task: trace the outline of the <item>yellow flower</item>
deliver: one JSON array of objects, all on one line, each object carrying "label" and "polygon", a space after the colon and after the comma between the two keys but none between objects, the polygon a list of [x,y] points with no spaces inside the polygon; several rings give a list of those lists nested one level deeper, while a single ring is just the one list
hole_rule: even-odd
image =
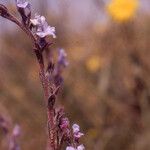
[{"label": "yellow flower", "polygon": [[101,60],[99,56],[96,55],[91,57],[87,60],[86,65],[87,69],[91,72],[95,72],[99,70],[101,66]]},{"label": "yellow flower", "polygon": [[111,15],[113,19],[119,22],[122,22],[127,21],[132,18],[135,14],[136,11],[138,7],[139,1],[137,0],[112,0],[107,6],[107,10],[110,15]]}]

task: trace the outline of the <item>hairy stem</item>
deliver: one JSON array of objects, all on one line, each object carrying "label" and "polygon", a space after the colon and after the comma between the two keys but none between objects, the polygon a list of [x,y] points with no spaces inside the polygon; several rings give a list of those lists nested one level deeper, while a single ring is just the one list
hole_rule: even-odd
[{"label": "hairy stem", "polygon": [[[50,95],[49,92],[49,82],[47,77],[46,76],[44,62],[42,54],[39,50],[35,50],[35,53],[39,64],[39,68],[40,68],[39,74],[43,89],[44,93],[44,94],[46,105],[48,105],[48,99]],[[47,120],[48,118],[47,122],[48,130],[49,138],[48,143],[50,147],[50,150],[55,150],[55,133],[54,118],[54,110],[53,106],[52,108],[47,107]]]}]

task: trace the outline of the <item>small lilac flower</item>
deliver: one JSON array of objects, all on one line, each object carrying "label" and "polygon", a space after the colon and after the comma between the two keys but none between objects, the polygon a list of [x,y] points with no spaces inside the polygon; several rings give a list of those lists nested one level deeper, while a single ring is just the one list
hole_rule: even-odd
[{"label": "small lilac flower", "polygon": [[0,116],[0,127],[4,132],[6,135],[9,131],[9,124],[4,117]]},{"label": "small lilac flower", "polygon": [[77,140],[83,136],[84,134],[80,132],[76,132],[78,133],[74,133],[74,136],[76,140]]},{"label": "small lilac flower", "polygon": [[25,9],[26,8],[30,6],[28,5],[30,5],[28,1],[24,0],[16,0],[17,7]]},{"label": "small lilac flower", "polygon": [[43,38],[49,35],[52,35],[54,39],[55,37],[56,39],[55,31],[55,27],[53,27],[49,26],[47,22],[46,21],[45,17],[43,16],[38,15],[36,14],[34,19],[30,19],[30,21],[32,24],[32,25],[36,27],[36,35],[37,35],[41,38]]},{"label": "small lilac flower", "polygon": [[70,134],[71,134],[69,126],[70,128],[70,126],[68,118],[64,117],[66,118],[61,118],[60,121],[60,125],[59,125],[62,133],[63,135],[66,139],[70,139]]},{"label": "small lilac flower", "polygon": [[83,144],[81,146],[80,144],[77,148],[77,150],[85,150],[85,148]]},{"label": "small lilac flower", "polygon": [[20,147],[18,143],[18,139],[20,135],[21,130],[20,132],[20,126],[19,125],[15,125],[15,127],[13,129],[12,134],[9,140],[9,150],[20,150]]},{"label": "small lilac flower", "polygon": [[74,124],[72,127],[73,131],[73,133],[75,140],[77,140],[84,135],[84,134],[80,132],[80,126],[78,124]]},{"label": "small lilac flower", "polygon": [[15,125],[14,129],[13,130],[13,134],[12,132],[13,136],[17,137],[21,135],[20,134],[21,130],[19,125]]},{"label": "small lilac flower", "polygon": [[73,124],[72,129],[73,129],[73,133],[79,132],[80,130],[80,126],[77,124]]},{"label": "small lilac flower", "polygon": [[61,77],[64,68],[68,66],[69,63],[68,62],[66,59],[67,54],[66,53],[64,49],[59,49],[58,53],[59,51],[58,57],[57,64],[54,71],[54,81],[57,87],[58,86],[63,82],[63,80],[62,75]]},{"label": "small lilac flower", "polygon": [[72,147],[73,146],[69,146],[65,149],[68,150],[85,150],[85,149],[84,145],[80,145],[76,148]]},{"label": "small lilac flower", "polygon": [[69,122],[68,118],[62,118],[61,121],[60,127],[63,131],[63,129],[67,129],[69,126]]},{"label": "small lilac flower", "polygon": [[61,65],[65,66],[64,67],[68,66],[69,63],[68,62],[66,59],[67,55],[64,49],[59,49],[58,63]]},{"label": "small lilac flower", "polygon": [[66,149],[67,150],[77,150],[75,148],[71,146],[67,146]]},{"label": "small lilac flower", "polygon": [[35,14],[35,18],[34,19],[30,19],[31,23],[35,26],[42,26],[46,20],[44,16],[41,16],[37,14]]},{"label": "small lilac flower", "polygon": [[17,9],[20,14],[22,18],[22,23],[23,21],[24,25],[29,25],[31,16],[31,8],[30,3],[26,0],[16,0],[16,3]]}]

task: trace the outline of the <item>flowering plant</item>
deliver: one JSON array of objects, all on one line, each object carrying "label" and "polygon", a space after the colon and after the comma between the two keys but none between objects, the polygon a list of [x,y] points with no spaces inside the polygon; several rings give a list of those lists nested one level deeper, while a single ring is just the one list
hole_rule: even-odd
[{"label": "flowering plant", "polygon": [[8,145],[8,149],[11,150],[20,150],[20,145],[19,147],[18,139],[21,133],[21,131],[20,126],[16,124],[13,128],[9,120],[8,122],[8,118],[5,116],[0,115],[0,128],[6,137]]},{"label": "flowering plant", "polygon": [[[49,26],[47,22],[45,17],[36,14],[33,20],[31,17],[31,6],[29,2],[25,0],[16,0],[16,6],[19,13],[21,17],[21,21],[19,20],[14,16],[10,13],[6,6],[0,4],[0,16],[9,20],[13,22],[21,28],[28,36],[31,40],[33,44],[33,52],[35,53],[39,66],[39,74],[43,89],[44,93],[45,100],[47,112],[47,122],[48,142],[47,149],[50,150],[61,150],[64,143],[66,143],[67,147],[66,150],[85,150],[84,146],[79,144],[79,140],[82,135],[83,137],[83,133],[80,132],[80,128],[79,125],[75,124],[71,127],[73,128],[71,130],[69,120],[66,116],[64,112],[63,108],[57,108],[55,107],[55,103],[62,81],[63,81],[62,74],[63,69],[68,65],[66,58],[67,55],[64,49],[59,49],[58,59],[56,63],[54,63],[52,51],[48,49],[51,45],[53,43],[49,41],[47,37],[51,36],[56,39],[55,28],[56,27],[53,27]],[[14,129],[14,135],[16,135],[16,129]],[[46,52],[47,56],[45,58],[44,52]],[[18,150],[17,147],[16,149],[12,149],[14,150]]]},{"label": "flowering plant", "polygon": [[137,10],[139,3],[139,1],[137,0],[111,0],[109,4],[108,2],[107,9],[108,13],[111,15],[114,20],[120,22],[124,22],[130,20],[135,14],[135,13]]}]

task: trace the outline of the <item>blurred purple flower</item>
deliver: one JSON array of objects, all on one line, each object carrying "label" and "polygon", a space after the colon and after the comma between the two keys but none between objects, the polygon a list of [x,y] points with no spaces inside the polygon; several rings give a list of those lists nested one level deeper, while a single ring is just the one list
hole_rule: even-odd
[{"label": "blurred purple flower", "polygon": [[71,132],[70,131],[70,126],[69,119],[66,117],[61,117],[60,120],[60,126],[59,124],[61,131],[62,136],[63,134],[64,139],[70,143]]},{"label": "blurred purple flower", "polygon": [[73,133],[76,133],[80,131],[80,126],[77,124],[73,124],[72,129],[73,129]]},{"label": "blurred purple flower", "polygon": [[11,135],[9,141],[10,139],[9,144],[9,150],[20,150],[20,145],[19,147],[18,139],[21,134],[21,130],[19,125],[15,125],[15,127],[14,127]]},{"label": "blurred purple flower", "polygon": [[59,64],[64,66],[64,67],[68,66],[69,63],[68,62],[66,59],[67,55],[64,49],[59,49],[58,63]]},{"label": "blurred purple flower", "polygon": [[29,2],[25,0],[16,0],[16,3],[17,7],[25,9],[26,8],[30,6]]},{"label": "blurred purple flower", "polygon": [[45,36],[52,35],[54,39],[55,37],[56,39],[55,31],[55,27],[53,27],[49,26],[47,22],[46,21],[45,17],[43,16],[38,15],[36,14],[34,19],[30,19],[30,21],[32,24],[32,25],[36,27],[36,35],[37,35],[42,38],[47,37]]},{"label": "blurred purple flower", "polygon": [[69,146],[65,149],[68,150],[85,150],[85,149],[84,145],[80,145],[76,148],[72,147],[73,146]]},{"label": "blurred purple flower", "polygon": [[81,138],[84,134],[80,132],[80,126],[78,124],[74,124],[72,127],[73,131],[73,133],[75,140],[79,140],[79,138]]},{"label": "blurred purple flower", "polygon": [[7,119],[2,116],[0,116],[0,127],[4,132],[6,135],[9,131],[9,124],[7,120],[5,120]]},{"label": "blurred purple flower", "polygon": [[63,129],[61,130],[66,129],[69,127],[69,122],[68,118],[63,118],[61,119],[60,128]]},{"label": "blurred purple flower", "polygon": [[21,132],[20,126],[19,125],[15,125],[14,129],[13,130],[13,134],[12,132],[13,136],[17,137],[20,136]]},{"label": "blurred purple flower", "polygon": [[70,146],[69,146],[65,149],[68,150],[76,150],[74,147]]},{"label": "blurred purple flower", "polygon": [[80,144],[77,148],[77,150],[85,150],[85,148],[83,144],[81,146]]},{"label": "blurred purple flower", "polygon": [[54,81],[56,86],[57,84],[57,86],[61,84],[63,82],[62,73],[64,68],[68,66],[69,63],[68,62],[66,59],[67,54],[66,53],[64,49],[59,49],[58,52],[59,53],[58,56],[57,64],[54,71],[55,71],[54,74]]},{"label": "blurred purple flower", "polygon": [[79,145],[77,148],[77,150],[85,150],[85,149],[84,145]]}]

